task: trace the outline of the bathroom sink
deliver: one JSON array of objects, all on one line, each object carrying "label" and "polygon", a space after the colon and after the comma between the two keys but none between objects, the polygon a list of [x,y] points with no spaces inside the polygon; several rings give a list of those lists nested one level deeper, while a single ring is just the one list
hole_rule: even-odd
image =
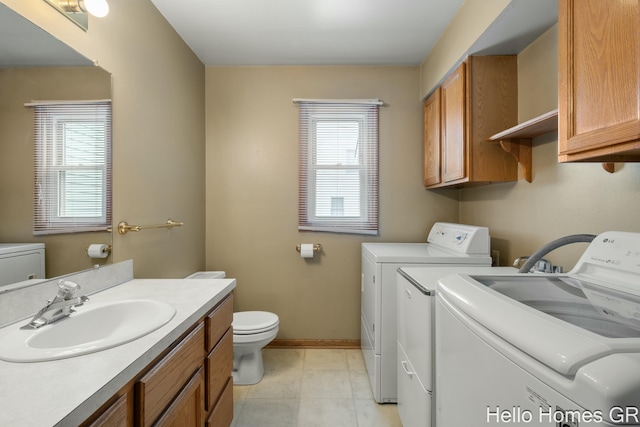
[{"label": "bathroom sink", "polygon": [[176,312],[174,307],[164,302],[144,299],[99,303],[88,302],[76,308],[76,312],[65,318],[37,329],[25,328],[26,321],[6,327],[15,329],[0,339],[0,359],[12,362],[37,362],[69,358],[100,351],[126,343],[141,337],[161,327],[173,318]]}]

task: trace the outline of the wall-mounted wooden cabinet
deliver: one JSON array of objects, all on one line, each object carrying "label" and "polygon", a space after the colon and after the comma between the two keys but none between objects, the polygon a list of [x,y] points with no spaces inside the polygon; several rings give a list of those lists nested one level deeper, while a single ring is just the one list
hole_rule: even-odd
[{"label": "wall-mounted wooden cabinet", "polygon": [[423,182],[425,187],[439,184],[441,181],[441,157],[440,153],[441,145],[441,138],[440,133],[441,121],[440,117],[441,113],[441,89],[437,88],[425,101],[423,107],[424,119],[423,123],[424,127],[423,176]]},{"label": "wall-mounted wooden cabinet", "polygon": [[618,0],[559,0],[559,46],[559,161],[595,161],[599,162],[640,161],[640,26],[637,21],[640,14],[640,3],[636,1]]},{"label": "wall-mounted wooden cabinet", "polygon": [[518,180],[517,161],[497,144],[486,143],[487,139],[496,133],[517,124],[517,56],[471,56],[449,75],[439,88],[428,97],[424,104],[424,184],[426,188],[458,187]]}]

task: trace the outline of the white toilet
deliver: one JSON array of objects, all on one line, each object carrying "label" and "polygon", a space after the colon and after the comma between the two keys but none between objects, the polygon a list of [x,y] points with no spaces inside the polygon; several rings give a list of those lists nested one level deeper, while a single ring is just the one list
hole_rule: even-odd
[{"label": "white toilet", "polygon": [[[234,312],[232,325],[233,331],[233,381],[235,385],[249,385],[258,383],[263,378],[264,370],[261,350],[276,337],[279,329],[279,318],[275,313],[261,311]],[[221,279],[226,277],[225,271],[200,271],[189,275],[186,279]]]},{"label": "white toilet", "polygon": [[276,314],[263,311],[246,311],[233,313],[233,374],[234,385],[249,385],[258,383],[262,379],[264,372],[262,353],[262,349],[276,337],[279,329],[279,319]]}]

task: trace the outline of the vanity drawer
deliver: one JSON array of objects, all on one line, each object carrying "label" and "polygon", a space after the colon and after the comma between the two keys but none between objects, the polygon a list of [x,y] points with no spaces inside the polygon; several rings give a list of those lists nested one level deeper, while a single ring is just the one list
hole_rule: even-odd
[{"label": "vanity drawer", "polygon": [[226,298],[205,318],[207,341],[207,352],[211,351],[226,332],[233,320],[233,297],[231,294]]},{"label": "vanity drawer", "polygon": [[217,404],[211,413],[206,423],[206,427],[226,427],[230,426],[233,420],[233,381],[230,379],[227,383]]},{"label": "vanity drawer", "polygon": [[227,332],[207,358],[205,364],[206,368],[207,386],[206,410],[209,411],[215,406],[219,397],[231,375],[233,367],[233,336],[232,331],[229,327]]},{"label": "vanity drawer", "polygon": [[203,323],[199,323],[197,327],[187,336],[136,383],[136,393],[138,401],[137,410],[137,418],[141,426],[148,426],[152,424],[172,401],[202,363],[205,356],[205,329]]}]

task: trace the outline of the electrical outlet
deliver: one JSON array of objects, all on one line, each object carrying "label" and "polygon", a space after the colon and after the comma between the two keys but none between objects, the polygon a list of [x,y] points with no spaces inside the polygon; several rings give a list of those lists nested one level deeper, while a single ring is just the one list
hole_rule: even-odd
[{"label": "electrical outlet", "polygon": [[500,254],[498,250],[491,250],[492,266],[495,267],[500,265]]}]

